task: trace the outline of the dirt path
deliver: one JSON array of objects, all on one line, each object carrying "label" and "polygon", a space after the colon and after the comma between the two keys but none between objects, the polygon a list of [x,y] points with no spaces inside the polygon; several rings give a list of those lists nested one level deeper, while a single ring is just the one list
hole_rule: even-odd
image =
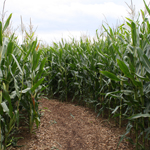
[{"label": "dirt path", "polygon": [[[15,148],[18,150],[115,150],[117,146],[119,139],[119,135],[123,133],[122,130],[117,127],[114,127],[108,124],[108,122],[102,121],[102,118],[96,118],[96,114],[87,108],[82,107],[80,106],[76,106],[73,104],[62,103],[55,100],[42,99],[41,102],[42,106],[41,106],[43,114],[41,118],[41,123],[39,128],[36,132],[36,134],[31,136],[30,138],[28,134],[23,134],[24,139],[19,140],[18,144],[26,146],[19,148]],[[122,142],[119,147],[119,150],[132,150],[132,147],[126,142]]]}]

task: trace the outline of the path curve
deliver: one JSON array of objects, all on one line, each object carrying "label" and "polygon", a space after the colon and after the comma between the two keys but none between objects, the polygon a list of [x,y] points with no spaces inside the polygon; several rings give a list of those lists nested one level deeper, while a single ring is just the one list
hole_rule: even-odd
[{"label": "path curve", "polygon": [[[44,98],[40,100],[42,112],[41,123],[39,129],[30,138],[28,133],[23,135],[24,139],[19,140],[18,144],[26,146],[19,148],[15,148],[18,150],[74,150],[115,150],[117,146],[119,139],[119,135],[123,133],[123,131],[117,127],[113,127],[106,122],[101,118],[97,118],[95,113],[89,109],[81,106],[76,106],[73,104],[65,103],[60,102],[56,100],[49,100]],[[124,142],[119,145],[119,150],[132,150],[131,146],[128,142]]]}]

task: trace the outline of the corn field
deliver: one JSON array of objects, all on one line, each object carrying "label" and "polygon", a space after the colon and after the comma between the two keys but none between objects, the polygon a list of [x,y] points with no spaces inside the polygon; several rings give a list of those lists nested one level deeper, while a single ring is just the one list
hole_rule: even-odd
[{"label": "corn field", "polygon": [[[120,142],[124,139],[126,139],[134,144],[137,150],[142,149],[144,150],[150,148],[150,23],[143,10],[141,10],[142,21],[136,20],[136,22],[126,17],[126,22],[115,29],[112,29],[109,25],[105,26],[103,24],[103,31],[100,35],[96,30],[97,39],[89,40],[88,38],[84,40],[81,38],[79,42],[74,39],[69,43],[62,39],[59,43],[53,43],[53,46],[39,48],[38,39],[33,40],[28,34],[28,39],[24,41],[22,45],[19,45],[14,34],[9,37],[5,37],[4,32],[9,24],[12,14],[9,16],[3,27],[0,21],[0,134],[0,150],[5,149],[11,145],[15,145],[16,140],[15,136],[19,130],[20,120],[24,119],[27,123],[30,133],[32,133],[34,122],[38,128],[40,121],[40,115],[38,98],[39,99],[42,92],[48,96],[55,97],[62,101],[75,102],[82,105],[85,105],[95,110],[98,116],[100,115],[103,117],[107,115],[108,119],[113,118],[115,119],[116,124],[119,128],[126,127],[125,134],[120,137]],[[148,13],[150,16],[150,10],[144,0],[143,0]],[[131,138],[135,136],[135,140]]]}]

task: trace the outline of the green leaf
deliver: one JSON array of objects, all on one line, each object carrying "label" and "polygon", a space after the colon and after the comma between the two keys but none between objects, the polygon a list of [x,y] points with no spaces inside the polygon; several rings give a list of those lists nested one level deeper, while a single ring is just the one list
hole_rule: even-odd
[{"label": "green leaf", "polygon": [[140,117],[145,118],[150,117],[150,114],[146,113],[148,114],[144,114],[138,113],[140,114],[136,114],[130,117],[127,118],[131,120],[133,119],[142,118]]},{"label": "green leaf", "polygon": [[43,82],[44,78],[40,79],[31,89],[31,92],[34,92],[37,87]]},{"label": "green leaf", "polygon": [[0,89],[0,103],[2,103],[2,91]]},{"label": "green leaf", "polygon": [[109,26],[110,32],[110,33],[112,40],[116,41],[115,40],[113,31]]},{"label": "green leaf", "polygon": [[39,71],[43,71],[43,69],[47,60],[48,59],[44,58],[41,63],[40,66],[40,67]]},{"label": "green leaf", "polygon": [[40,68],[37,74],[34,79],[34,82],[36,82],[41,76],[43,72],[43,69],[47,60],[45,59],[47,58],[44,58],[41,63],[40,66]]},{"label": "green leaf", "polygon": [[26,93],[32,88],[27,88],[21,91],[19,92]]},{"label": "green leaf", "polygon": [[16,93],[19,99],[20,95],[19,92],[19,88],[16,78],[14,81],[14,85],[16,92]]},{"label": "green leaf", "polygon": [[147,56],[145,55],[143,55],[143,59],[145,64],[146,69],[150,74],[150,62]]},{"label": "green leaf", "polygon": [[17,91],[13,91],[10,95],[10,98],[13,99],[14,99],[17,93],[15,92]]},{"label": "green leaf", "polygon": [[38,66],[41,54],[41,52],[40,51],[36,52],[38,51],[34,51],[33,56],[33,66],[32,70],[35,70],[37,67]]},{"label": "green leaf", "polygon": [[11,41],[8,43],[7,52],[6,56],[7,55],[8,55],[12,54],[13,48],[14,43]]},{"label": "green leaf", "polygon": [[139,57],[144,55],[144,54],[143,50],[139,47],[137,48],[137,52],[139,56]]},{"label": "green leaf", "polygon": [[135,81],[137,80],[132,79],[133,84],[138,87],[142,87],[142,83],[139,81]]},{"label": "green leaf", "polygon": [[127,24],[130,28],[131,26],[131,24],[130,23],[126,21]]},{"label": "green leaf", "polygon": [[13,114],[13,107],[12,106],[10,97],[7,91],[3,89],[3,97],[8,101],[9,105],[9,114],[12,118]]},{"label": "green leaf", "polygon": [[14,55],[12,54],[13,57],[19,69],[23,76],[23,72],[19,64],[19,63]]},{"label": "green leaf", "polygon": [[30,48],[27,53],[25,57],[24,58],[24,62],[26,60],[30,53],[34,50],[35,50],[37,41],[33,41],[32,46],[31,44]]},{"label": "green leaf", "polygon": [[111,36],[108,31],[105,27],[106,26],[102,25],[104,29],[110,37],[111,37]]},{"label": "green leaf", "polygon": [[146,0],[143,0],[145,6],[147,11],[149,14],[150,16],[150,10],[147,5],[145,1]]},{"label": "green leaf", "polygon": [[[16,95],[17,93],[18,99],[20,97],[19,90],[19,88],[16,78],[15,79],[13,72],[12,74],[11,66],[9,66],[10,68],[11,78],[12,76],[14,80],[14,84]],[[12,95],[11,96],[12,98]]]},{"label": "green leaf", "polygon": [[142,15],[143,20],[144,22],[145,16],[144,11],[142,10],[140,10]]},{"label": "green leaf", "polygon": [[112,80],[117,81],[121,81],[117,76],[112,73],[111,73],[107,71],[100,71],[102,74],[106,76]]},{"label": "green leaf", "polygon": [[2,31],[3,34],[4,32],[7,28],[9,26],[10,20],[12,16],[12,13],[11,13],[6,21],[6,22]]},{"label": "green leaf", "polygon": [[110,95],[111,97],[112,95],[113,94],[117,94],[122,92],[120,91],[112,91],[114,92],[110,92],[106,93],[105,98]]},{"label": "green leaf", "polygon": [[117,58],[117,62],[120,68],[125,75],[129,78],[133,78],[133,77],[132,73],[131,75],[128,68],[124,62],[118,59]]},{"label": "green leaf", "polygon": [[130,90],[121,90],[122,93],[126,95],[129,95],[134,94],[134,91]]},{"label": "green leaf", "polygon": [[123,44],[125,44],[125,40],[122,38],[123,37],[119,35],[117,36]]},{"label": "green leaf", "polygon": [[2,40],[3,42],[2,33],[2,22],[0,22],[0,46],[2,46]]},{"label": "green leaf", "polygon": [[[14,62],[11,66],[12,75],[13,74],[15,74],[17,68],[17,64],[15,63]],[[23,55],[21,55],[17,58],[18,62],[20,62],[21,56]]]},{"label": "green leaf", "polygon": [[141,61],[145,68],[148,73],[150,73],[150,62],[148,58],[139,47],[137,50],[137,51]]},{"label": "green leaf", "polygon": [[113,114],[117,111],[120,106],[115,106],[117,107],[113,110],[112,114]]},{"label": "green leaf", "polygon": [[128,21],[132,22],[133,20],[129,18],[125,17]]},{"label": "green leaf", "polygon": [[9,116],[9,110],[5,102],[2,102],[0,105],[2,106],[3,110],[3,112],[6,112]]},{"label": "green leaf", "polygon": [[[13,51],[13,48],[14,44],[11,40],[8,44],[7,50],[5,54],[5,60],[7,60],[6,62],[7,66],[8,68],[10,64],[12,59],[12,55],[11,55]],[[8,58],[9,59],[7,59],[7,58]]]},{"label": "green leaf", "polygon": [[132,20],[131,25],[131,30],[132,36],[133,46],[136,46],[137,44],[137,34],[136,29],[136,25]]},{"label": "green leaf", "polygon": [[150,79],[139,75],[140,74],[135,73],[136,76],[141,79],[145,81],[149,81]]},{"label": "green leaf", "polygon": [[105,66],[105,65],[101,63],[97,63],[98,66]]},{"label": "green leaf", "polygon": [[134,74],[135,71],[136,73],[136,69],[133,64],[134,60],[130,60],[132,59],[130,58],[129,57],[130,61],[129,62],[130,72]]}]

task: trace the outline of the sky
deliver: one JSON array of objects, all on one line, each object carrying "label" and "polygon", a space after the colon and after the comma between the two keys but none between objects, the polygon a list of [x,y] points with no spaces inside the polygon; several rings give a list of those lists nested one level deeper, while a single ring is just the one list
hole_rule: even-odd
[{"label": "sky", "polygon": [[[127,4],[131,5],[131,0],[10,0],[6,0],[5,5],[6,18],[12,12],[12,23],[13,29],[16,33],[18,35],[18,39],[21,40],[21,31],[20,27],[21,21],[21,16],[24,25],[29,32],[30,17],[33,25],[33,30],[36,30],[35,34],[38,38],[38,39],[45,43],[50,44],[54,41],[55,42],[59,42],[63,38],[67,40],[71,37],[72,38],[79,39],[85,35],[92,38],[95,37],[96,30],[101,31],[101,25],[104,24],[106,25],[106,21],[112,28],[122,23],[124,18],[129,16],[128,11],[129,10]],[[137,13],[140,9],[144,9],[144,5],[143,0],[132,0],[132,1],[135,6]],[[0,14],[2,13],[3,5],[4,0],[0,0]],[[148,5],[150,0],[145,0]]]}]

